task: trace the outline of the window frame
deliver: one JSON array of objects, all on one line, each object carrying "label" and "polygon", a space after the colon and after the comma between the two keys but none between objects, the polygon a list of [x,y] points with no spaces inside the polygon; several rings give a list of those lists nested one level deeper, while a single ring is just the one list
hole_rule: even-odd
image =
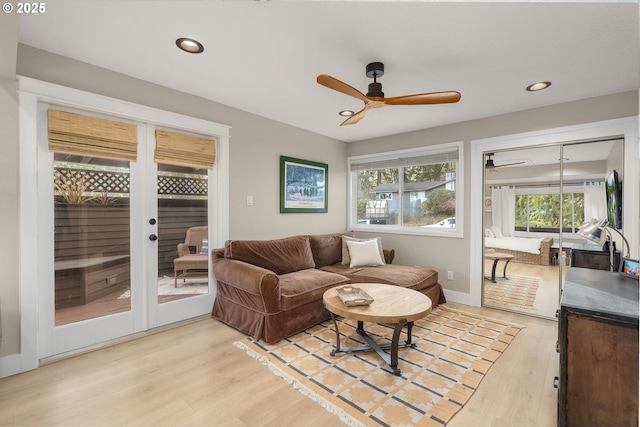
[{"label": "window frame", "polygon": [[[464,141],[454,142],[420,147],[411,149],[399,150],[356,156],[347,157],[348,188],[348,228],[354,231],[433,236],[457,238],[464,238]],[[408,158],[441,154],[457,151],[458,156],[455,181],[456,203],[455,209],[456,215],[456,228],[420,227],[412,227],[399,224],[384,225],[378,224],[358,224],[357,214],[358,188],[359,182],[356,171],[352,171],[351,167],[354,163],[394,161],[403,158]],[[400,202],[398,216],[401,222],[403,216],[402,204]],[[399,194],[404,191],[404,183],[399,183]]]},{"label": "window frame", "polygon": [[[514,226],[514,236],[521,237],[557,237],[561,233],[566,236],[578,236],[574,231],[563,231],[561,224],[558,231],[530,231],[529,222],[529,218],[527,218],[527,230],[517,230]],[[556,195],[560,196],[559,187],[549,187],[547,186],[519,188],[516,185],[516,196],[547,195]],[[584,194],[584,189],[582,185],[577,185],[567,184],[563,186],[563,194],[572,194],[572,199],[574,194]],[[576,230],[583,223],[576,224],[575,212],[572,207],[572,222],[574,226],[572,229]],[[549,191],[553,189],[558,191]]]}]

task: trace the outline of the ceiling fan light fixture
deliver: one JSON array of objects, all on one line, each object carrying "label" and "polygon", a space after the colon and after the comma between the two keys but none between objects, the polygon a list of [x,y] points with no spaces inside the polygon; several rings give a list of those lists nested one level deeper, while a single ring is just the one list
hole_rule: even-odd
[{"label": "ceiling fan light fixture", "polygon": [[350,110],[342,110],[337,113],[341,116],[345,117],[349,117],[353,115],[354,113],[354,111]]},{"label": "ceiling fan light fixture", "polygon": [[176,43],[177,47],[184,51],[188,53],[197,54],[204,52],[204,47],[201,43],[194,39],[188,38],[177,38]]},{"label": "ceiling fan light fixture", "polygon": [[[356,124],[369,113],[370,110],[390,105],[418,105],[433,104],[454,103],[459,101],[461,97],[461,93],[454,91],[447,91],[424,93],[400,96],[390,97],[385,98],[382,90],[382,85],[375,80],[384,73],[384,64],[376,62],[368,64],[366,71],[367,76],[373,78],[374,82],[369,85],[369,91],[366,95],[359,90],[329,75],[323,74],[318,75],[316,79],[317,83],[328,88],[358,99],[364,102],[364,107],[356,113],[350,114],[347,119],[342,122],[340,126]],[[342,116],[348,116],[347,109],[338,113]]]},{"label": "ceiling fan light fixture", "polygon": [[551,85],[551,82],[547,81],[540,81],[542,82],[537,82],[530,85],[526,87],[526,90],[532,92],[543,90],[547,88]]}]

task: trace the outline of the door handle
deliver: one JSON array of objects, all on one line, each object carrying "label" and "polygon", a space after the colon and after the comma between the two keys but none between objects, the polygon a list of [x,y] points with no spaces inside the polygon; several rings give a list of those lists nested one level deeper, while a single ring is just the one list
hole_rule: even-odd
[{"label": "door handle", "polygon": [[154,234],[150,234],[149,236],[149,240],[152,241],[156,241],[158,238],[158,236]]}]

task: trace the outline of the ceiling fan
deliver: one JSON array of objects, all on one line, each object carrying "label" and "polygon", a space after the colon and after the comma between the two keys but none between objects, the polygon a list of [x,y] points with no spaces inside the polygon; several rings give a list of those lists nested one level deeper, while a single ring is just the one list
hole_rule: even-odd
[{"label": "ceiling fan", "polygon": [[364,102],[364,108],[346,119],[340,126],[354,124],[360,121],[371,109],[383,107],[389,105],[419,105],[430,104],[453,103],[458,102],[462,95],[456,91],[448,91],[417,94],[385,98],[382,89],[382,84],[377,82],[377,78],[384,74],[384,64],[380,62],[374,62],[366,65],[366,76],[373,79],[373,83],[370,83],[368,87],[369,92],[365,95],[357,89],[329,75],[322,74],[317,77],[317,82],[321,85],[353,97],[360,99]]},{"label": "ceiling fan", "polygon": [[493,160],[491,157],[496,153],[486,153],[487,158],[486,161],[485,165],[485,169],[491,172],[498,172],[497,168],[516,165],[526,163],[523,161],[517,162],[498,165],[495,165]]}]

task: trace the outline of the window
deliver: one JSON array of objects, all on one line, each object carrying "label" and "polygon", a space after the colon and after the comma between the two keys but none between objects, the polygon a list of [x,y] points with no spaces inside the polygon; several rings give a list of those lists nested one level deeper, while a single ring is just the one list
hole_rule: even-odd
[{"label": "window", "polygon": [[576,231],[585,220],[584,215],[584,192],[564,192],[562,200],[562,215],[560,215],[560,194],[552,193],[548,190],[522,189],[517,191],[515,213],[516,217],[515,226],[515,231],[557,233],[559,232],[560,217],[562,217],[562,231],[572,233]]},{"label": "window", "polygon": [[459,184],[462,180],[461,161],[462,143],[454,143],[414,150],[408,150],[383,153],[375,155],[354,157],[349,159],[351,190],[350,224],[359,228],[374,228],[378,231],[389,230],[420,234],[431,233],[440,233],[461,235],[460,220],[456,221],[456,212],[462,212],[462,196]]}]

